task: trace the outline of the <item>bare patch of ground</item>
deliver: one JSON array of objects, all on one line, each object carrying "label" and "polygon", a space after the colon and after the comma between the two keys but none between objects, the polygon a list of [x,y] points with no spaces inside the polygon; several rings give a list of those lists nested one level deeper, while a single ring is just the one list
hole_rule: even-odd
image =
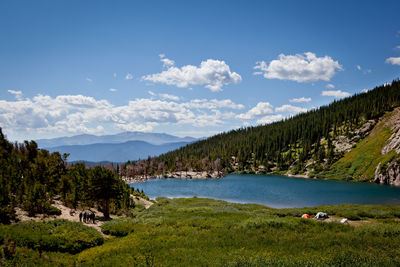
[{"label": "bare patch of ground", "polygon": [[[28,216],[27,212],[20,209],[21,208],[16,208],[16,213],[18,221],[35,221],[46,220],[63,219],[76,222],[80,222],[79,213],[86,210],[75,210],[75,214],[72,210],[72,209],[62,204],[61,200],[56,200],[52,205],[56,207],[61,210],[61,215],[48,215],[40,214],[33,217]],[[95,212],[95,223],[90,222],[86,223],[82,221],[81,223],[85,224],[87,226],[91,227],[95,229],[101,233],[101,226],[108,220],[104,218],[103,214],[96,209],[90,207],[90,211]],[[134,197],[135,202],[136,206],[138,204],[143,205],[147,209],[155,203],[139,197]],[[111,219],[121,218],[123,216],[110,215]]]}]

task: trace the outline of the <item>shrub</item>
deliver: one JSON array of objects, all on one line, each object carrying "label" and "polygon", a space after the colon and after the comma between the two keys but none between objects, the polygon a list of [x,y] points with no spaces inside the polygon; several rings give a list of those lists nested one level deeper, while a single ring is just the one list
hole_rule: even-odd
[{"label": "shrub", "polygon": [[117,236],[120,237],[125,236],[134,231],[134,227],[137,222],[139,222],[135,219],[131,218],[124,218],[122,219],[118,219],[110,221],[107,222],[103,224],[101,228],[103,233],[109,235]]},{"label": "shrub", "polygon": [[61,215],[62,211],[61,213],[61,210],[54,206],[50,205],[46,210],[45,213],[48,215]]},{"label": "shrub", "polygon": [[10,224],[13,219],[14,221],[16,217],[15,215],[15,211],[11,206],[7,206],[5,207],[0,207],[0,223],[3,224]]},{"label": "shrub", "polygon": [[77,253],[87,248],[102,244],[104,240],[100,233],[94,229],[76,222],[72,222],[65,220],[51,220],[36,222],[32,221],[26,222],[21,222],[13,225],[0,227],[0,239],[2,243],[6,240],[14,241],[17,246],[22,246],[47,251],[57,251],[62,252]]}]

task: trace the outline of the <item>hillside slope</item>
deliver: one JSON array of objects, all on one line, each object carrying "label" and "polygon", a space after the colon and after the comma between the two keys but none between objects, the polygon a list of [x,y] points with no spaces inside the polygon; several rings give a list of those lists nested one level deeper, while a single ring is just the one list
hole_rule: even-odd
[{"label": "hillside slope", "polygon": [[400,108],[396,108],[391,112],[389,112],[380,118],[378,123],[371,131],[368,136],[357,143],[352,149],[336,162],[328,169],[316,174],[317,178],[342,179],[362,181],[370,181],[375,180],[375,175],[378,165],[384,166],[393,161],[397,156],[395,149],[388,149],[385,154],[383,151],[393,133],[393,129],[397,124],[400,118]]},{"label": "hillside slope", "polygon": [[[400,102],[400,83],[397,79],[390,84],[385,84],[367,92],[352,96],[278,122],[254,127],[249,127],[222,133],[159,156],[156,161],[165,165],[166,171],[193,170],[210,170],[221,169],[226,173],[273,173],[332,179],[364,181],[375,181],[377,176],[387,173],[385,168],[391,166],[391,178],[381,178],[378,182],[395,184],[386,180],[393,179],[393,173],[400,173],[400,168],[390,165],[396,158],[397,152],[387,144],[392,138],[395,142],[398,137],[391,137],[394,132],[400,132],[396,127],[398,121]],[[387,151],[383,152],[384,147],[388,147]]]}]

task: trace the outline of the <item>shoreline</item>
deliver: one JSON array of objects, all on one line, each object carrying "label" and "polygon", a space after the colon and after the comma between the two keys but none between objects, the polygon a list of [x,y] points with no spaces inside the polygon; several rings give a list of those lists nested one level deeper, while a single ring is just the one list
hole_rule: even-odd
[{"label": "shoreline", "polygon": [[184,171],[180,172],[177,172],[167,173],[163,175],[147,176],[125,177],[120,178],[126,182],[126,183],[130,184],[147,182],[150,179],[165,179],[169,178],[182,179],[217,179],[225,177],[227,175],[224,173],[215,171],[211,172],[205,172],[207,171],[202,172],[188,171]]}]

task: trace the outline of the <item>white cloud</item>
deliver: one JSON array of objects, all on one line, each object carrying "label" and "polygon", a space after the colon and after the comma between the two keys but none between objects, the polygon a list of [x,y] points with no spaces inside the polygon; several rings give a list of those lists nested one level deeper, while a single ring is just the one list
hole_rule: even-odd
[{"label": "white cloud", "polygon": [[[176,102],[177,98],[171,95],[163,95],[167,100],[158,100],[145,98],[130,100],[126,105],[114,105],[105,100],[98,100],[92,97],[80,95],[61,95],[54,97],[39,94],[30,99],[19,99],[12,101],[0,100],[0,125],[10,133],[16,135],[34,135],[39,136],[43,134],[62,135],[84,133],[102,133],[106,130],[152,131],[154,127],[161,125],[186,125],[196,127],[205,127],[225,124],[227,120],[235,119],[236,114],[228,110],[243,109],[244,105],[235,103],[229,99],[218,100],[214,99],[196,99],[181,103]],[[18,91],[11,91],[19,95],[23,94]]]},{"label": "white cloud", "polygon": [[9,93],[14,95],[17,100],[22,100],[22,92],[20,91],[12,90],[8,90]]},{"label": "white cloud", "polygon": [[391,57],[387,58],[385,62],[393,65],[400,65],[400,57]]},{"label": "white cloud", "polygon": [[326,88],[329,88],[332,89],[336,87],[332,84],[328,84],[327,83]]},{"label": "white cloud", "polygon": [[268,102],[259,102],[257,105],[245,113],[240,114],[236,116],[236,118],[244,120],[249,120],[259,117],[257,118],[273,113],[273,105],[272,105]]},{"label": "white cloud", "polygon": [[363,88],[362,93],[366,93],[370,90],[368,89],[364,89]]},{"label": "white cloud", "polygon": [[84,78],[87,80],[85,81],[92,82],[94,81],[90,78],[88,77]]},{"label": "white cloud", "polygon": [[310,102],[312,99],[310,97],[306,98],[304,97],[300,97],[302,98],[294,98],[289,100],[289,102],[295,103]]},{"label": "white cloud", "polygon": [[361,66],[360,65],[356,65],[357,70],[361,70]]},{"label": "white cloud", "polygon": [[215,109],[219,108],[236,109],[244,109],[244,105],[234,103],[232,100],[228,99],[220,100],[214,99],[210,100],[206,99],[194,99],[189,102],[184,104],[186,106],[190,108],[203,109]]},{"label": "white cloud", "polygon": [[175,101],[179,101],[180,99],[179,97],[174,95],[168,94],[159,94],[159,95],[162,99],[166,99]]},{"label": "white cloud", "polygon": [[126,77],[125,75],[125,80],[132,80],[133,79],[133,75],[131,73],[127,73]]},{"label": "white cloud", "polygon": [[258,120],[257,121],[258,124],[267,124],[277,121],[281,120],[285,117],[282,116],[284,115],[278,114],[274,115],[269,115],[265,116]]},{"label": "white cloud", "polygon": [[167,58],[166,59],[165,54],[159,54],[160,60],[162,63],[163,61],[163,67],[168,68],[174,65],[175,63],[175,61]]},{"label": "white cloud", "polygon": [[289,55],[280,54],[278,59],[272,61],[268,64],[264,61],[256,62],[256,66],[253,68],[258,71],[255,74],[263,73],[264,78],[270,79],[291,80],[299,82],[313,82],[322,80],[325,81],[329,81],[335,74],[335,70],[342,70],[342,67],[339,63],[328,56],[322,57],[318,57],[313,53],[307,52],[303,54]]},{"label": "white cloud", "polygon": [[155,96],[157,95],[153,92],[149,90],[148,92],[151,96]]},{"label": "white cloud", "polygon": [[242,80],[241,76],[235,72],[231,72],[229,66],[224,61],[209,59],[205,61],[202,61],[199,67],[191,65],[185,65],[180,68],[172,66],[160,73],[146,75],[141,78],[144,80],[151,81],[157,83],[161,83],[169,85],[174,85],[181,88],[186,88],[192,85],[203,85],[212,91],[221,91],[223,86],[232,83],[237,83]]},{"label": "white cloud", "polygon": [[322,91],[322,96],[331,96],[337,98],[342,98],[350,96],[350,93],[344,91],[338,90],[332,90],[328,91]]},{"label": "white cloud", "polygon": [[397,48],[395,49],[400,49],[400,45],[399,45],[395,47]]},{"label": "white cloud", "polygon": [[279,107],[275,108],[275,111],[278,112],[288,112],[293,114],[294,113],[298,113],[305,112],[308,110],[305,108],[299,107],[291,105],[286,104]]},{"label": "white cloud", "polygon": [[116,92],[118,90],[114,88],[110,88],[109,91],[114,92]]}]

